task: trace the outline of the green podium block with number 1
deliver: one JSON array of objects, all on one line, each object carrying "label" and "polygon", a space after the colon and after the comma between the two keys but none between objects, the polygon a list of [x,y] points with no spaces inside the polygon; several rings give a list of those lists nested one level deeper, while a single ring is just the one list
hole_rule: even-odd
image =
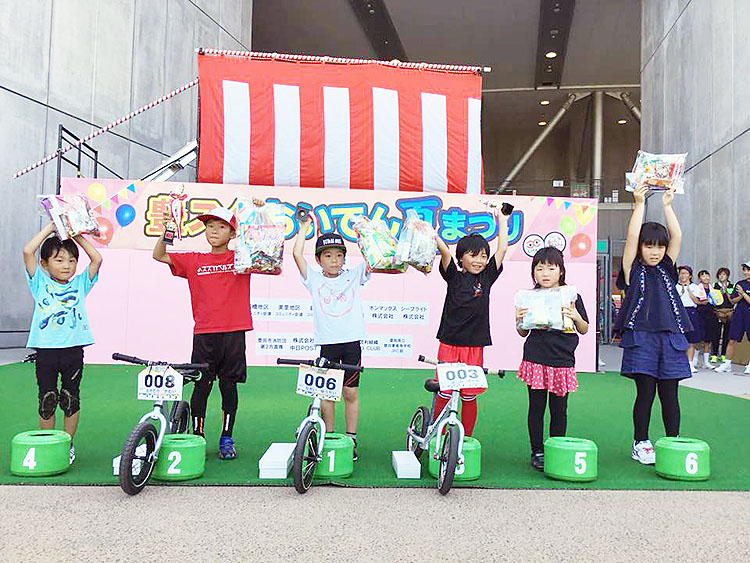
[{"label": "green podium block with number 1", "polygon": [[323,447],[322,460],[317,464],[314,476],[328,478],[339,477],[348,477],[352,475],[354,467],[353,456],[354,445],[353,440],[344,434],[336,433],[326,433]]},{"label": "green podium block with number 1", "polygon": [[69,457],[69,450],[71,442],[71,438],[66,432],[58,430],[34,430],[17,434],[12,440],[10,467],[11,473],[20,476],[48,476],[62,473],[68,470],[70,466]]},{"label": "green podium block with number 1", "polygon": [[544,472],[547,477],[560,480],[580,482],[592,481],[598,478],[598,448],[594,442],[586,439],[567,437],[550,437],[544,443]]},{"label": "green podium block with number 1", "polygon": [[158,458],[152,475],[154,479],[165,481],[182,481],[197,478],[203,474],[205,469],[206,447],[206,442],[204,438],[198,435],[188,434],[166,434],[163,439]]}]

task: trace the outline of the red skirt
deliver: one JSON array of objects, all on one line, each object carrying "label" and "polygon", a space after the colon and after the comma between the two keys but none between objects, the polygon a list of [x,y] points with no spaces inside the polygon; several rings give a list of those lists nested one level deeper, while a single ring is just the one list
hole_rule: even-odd
[{"label": "red skirt", "polygon": [[533,389],[544,389],[557,395],[562,397],[571,392],[576,392],[578,385],[576,373],[574,367],[553,367],[534,363],[524,360],[519,367],[517,377]]}]

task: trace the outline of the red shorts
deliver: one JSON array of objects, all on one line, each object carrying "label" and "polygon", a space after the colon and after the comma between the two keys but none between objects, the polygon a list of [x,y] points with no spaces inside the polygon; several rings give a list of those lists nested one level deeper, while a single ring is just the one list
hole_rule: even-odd
[{"label": "red shorts", "polygon": [[[452,363],[459,362],[467,365],[483,367],[483,347],[479,346],[454,346],[440,342],[437,357],[438,361],[446,363]],[[486,388],[469,388],[460,390],[462,398],[475,396],[485,392]]]}]

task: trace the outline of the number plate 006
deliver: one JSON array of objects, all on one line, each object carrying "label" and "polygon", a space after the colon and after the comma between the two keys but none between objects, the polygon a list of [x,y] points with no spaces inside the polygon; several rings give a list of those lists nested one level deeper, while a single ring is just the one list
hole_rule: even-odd
[{"label": "number plate 006", "polygon": [[437,369],[439,386],[441,391],[454,390],[458,390],[468,388],[487,388],[487,383],[483,368],[475,366],[470,366],[460,363],[442,363],[437,365]]},{"label": "number plate 006", "polygon": [[140,400],[153,400],[178,401],[182,399],[183,375],[172,368],[164,365],[153,365],[141,371],[138,376],[138,391],[137,398]]},{"label": "number plate 006", "polygon": [[334,401],[339,401],[341,396],[343,384],[344,370],[325,369],[311,366],[304,366],[300,365],[298,375],[296,393],[311,397],[318,397],[322,399]]}]

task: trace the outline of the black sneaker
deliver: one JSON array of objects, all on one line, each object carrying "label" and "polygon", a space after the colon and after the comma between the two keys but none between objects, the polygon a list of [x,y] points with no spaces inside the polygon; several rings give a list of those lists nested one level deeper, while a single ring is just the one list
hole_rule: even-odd
[{"label": "black sneaker", "polygon": [[542,451],[537,453],[531,453],[531,466],[536,470],[542,472],[544,469],[544,455]]}]

